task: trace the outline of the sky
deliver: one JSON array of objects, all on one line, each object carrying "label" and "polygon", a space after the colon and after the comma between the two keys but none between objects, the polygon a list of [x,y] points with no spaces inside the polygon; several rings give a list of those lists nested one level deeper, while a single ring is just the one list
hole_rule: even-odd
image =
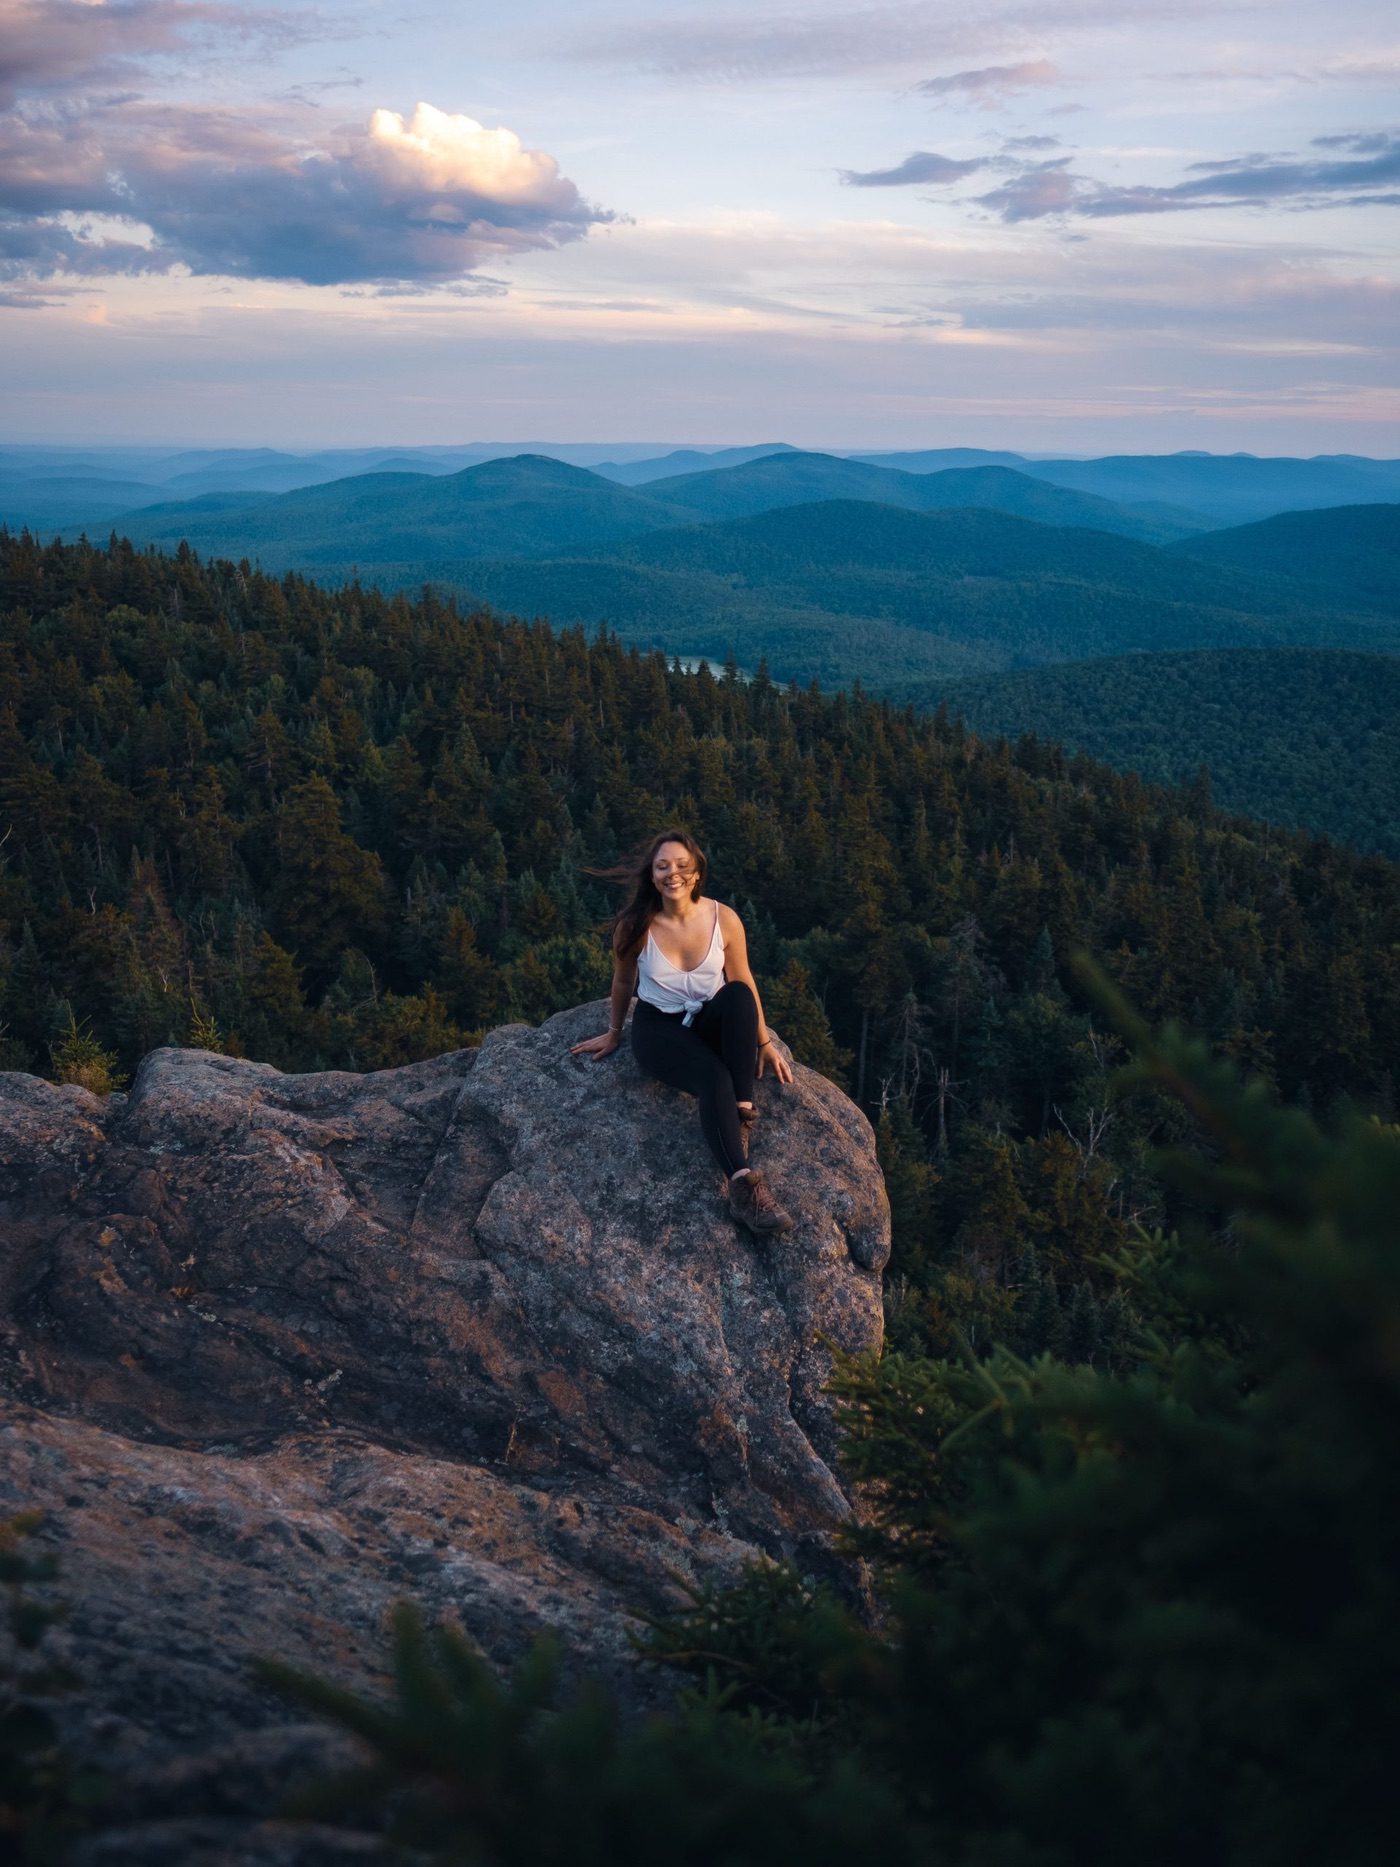
[{"label": "sky", "polygon": [[1400,453],[1400,30],[1392,0],[1175,0],[879,0],[859,6],[818,0],[424,0],[404,5],[365,0],[0,0],[0,440],[304,447],[518,440],[736,444],[775,440],[848,450],[975,446],[1049,452]]}]

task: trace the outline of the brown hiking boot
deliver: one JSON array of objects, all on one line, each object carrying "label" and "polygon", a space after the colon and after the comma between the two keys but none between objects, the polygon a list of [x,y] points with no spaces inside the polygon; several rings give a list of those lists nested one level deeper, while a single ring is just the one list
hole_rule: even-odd
[{"label": "brown hiking boot", "polygon": [[740,1122],[746,1128],[758,1119],[758,1110],[756,1104],[751,1103],[746,1106],[741,1104],[737,1106],[737,1111]]},{"label": "brown hiking boot", "polygon": [[794,1228],[794,1220],[774,1199],[761,1172],[755,1169],[744,1176],[731,1179],[727,1205],[731,1216],[759,1236],[788,1232]]}]

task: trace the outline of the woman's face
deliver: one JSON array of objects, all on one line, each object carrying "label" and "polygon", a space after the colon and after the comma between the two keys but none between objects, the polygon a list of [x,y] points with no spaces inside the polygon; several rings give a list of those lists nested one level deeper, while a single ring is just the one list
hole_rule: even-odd
[{"label": "woman's face", "polygon": [[652,877],[656,887],[664,902],[678,902],[689,897],[696,884],[697,866],[694,858],[684,845],[668,840],[658,848],[652,859]]}]

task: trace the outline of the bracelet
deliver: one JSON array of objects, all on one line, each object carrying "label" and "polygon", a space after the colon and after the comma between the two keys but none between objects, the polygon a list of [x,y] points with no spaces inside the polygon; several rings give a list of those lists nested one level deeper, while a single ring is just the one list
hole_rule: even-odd
[{"label": "bracelet", "polygon": [[622,1034],[623,1027],[611,1027],[610,1025],[608,1035],[620,1037]]},{"label": "bracelet", "polygon": [[773,1041],[771,1038],[763,1041],[758,1047],[760,1048],[770,1047]]}]

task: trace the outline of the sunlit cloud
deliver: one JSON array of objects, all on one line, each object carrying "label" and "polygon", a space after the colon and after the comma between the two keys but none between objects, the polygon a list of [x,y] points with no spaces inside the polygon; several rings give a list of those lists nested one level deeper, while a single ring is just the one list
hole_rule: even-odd
[{"label": "sunlit cloud", "polygon": [[[366,130],[316,146],[237,113],[119,102],[77,124],[15,117],[0,121],[0,249],[9,275],[185,270],[241,278],[295,279],[310,284],[445,282],[460,279],[491,258],[568,243],[610,216],[585,202],[550,154],[525,148],[514,132],[420,103],[410,121],[388,109],[375,111]],[[114,216],[150,231],[142,242],[77,227],[62,216]]]}]

